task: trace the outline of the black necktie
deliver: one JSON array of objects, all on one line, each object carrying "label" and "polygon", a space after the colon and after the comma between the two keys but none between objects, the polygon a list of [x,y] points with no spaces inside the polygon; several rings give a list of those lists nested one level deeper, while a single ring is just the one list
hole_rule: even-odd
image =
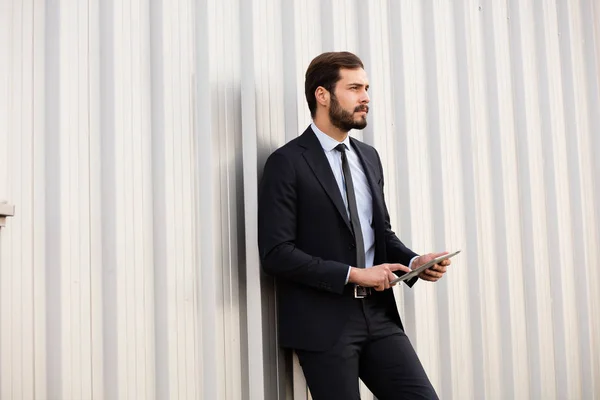
[{"label": "black necktie", "polygon": [[350,169],[346,154],[347,148],[345,144],[340,144],[334,148],[341,153],[342,167],[344,177],[351,224],[353,230],[356,243],[357,263],[356,267],[361,268],[365,268],[365,256],[364,241],[361,228],[358,211],[354,187]]}]

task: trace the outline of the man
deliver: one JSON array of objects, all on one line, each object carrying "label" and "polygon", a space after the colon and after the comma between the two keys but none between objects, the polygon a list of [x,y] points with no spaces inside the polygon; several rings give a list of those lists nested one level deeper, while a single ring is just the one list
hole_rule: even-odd
[{"label": "man", "polygon": [[[314,400],[359,399],[359,376],[379,399],[437,399],[436,394],[402,327],[390,283],[395,277],[419,266],[444,253],[419,256],[404,245],[391,229],[383,192],[383,168],[375,148],[347,136],[350,129],[363,129],[367,124],[369,83],[361,59],[349,52],[332,52],[319,55],[311,63],[306,72],[305,93],[313,121],[303,134],[274,152],[266,163],[259,193],[259,249],[264,270],[278,279],[280,337],[281,346],[295,349]],[[422,280],[435,281],[442,277],[451,261],[446,260],[418,275]],[[407,283],[412,286],[417,278]]]}]

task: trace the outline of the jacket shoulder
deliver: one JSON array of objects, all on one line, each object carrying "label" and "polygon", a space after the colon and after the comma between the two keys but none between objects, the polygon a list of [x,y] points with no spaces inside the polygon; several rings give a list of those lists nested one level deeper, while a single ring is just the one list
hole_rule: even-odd
[{"label": "jacket shoulder", "polygon": [[273,154],[284,155],[288,155],[297,154],[302,152],[303,148],[299,145],[300,137],[296,137],[274,151],[272,152],[272,156]]},{"label": "jacket shoulder", "polygon": [[357,148],[364,154],[371,157],[376,157],[374,158],[379,159],[379,155],[377,151],[374,147],[359,140],[352,137],[351,141],[353,145]]},{"label": "jacket shoulder", "polygon": [[308,150],[316,147],[320,147],[318,140],[312,130],[309,126],[301,135],[291,140],[271,153],[270,158],[274,156],[282,156],[290,158],[291,157],[296,157]]}]

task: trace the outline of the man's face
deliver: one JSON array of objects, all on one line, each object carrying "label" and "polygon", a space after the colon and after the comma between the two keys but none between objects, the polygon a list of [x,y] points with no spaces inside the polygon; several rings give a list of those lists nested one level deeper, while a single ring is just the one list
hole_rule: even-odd
[{"label": "man's face", "polygon": [[363,68],[357,69],[340,69],[340,74],[341,78],[337,83],[331,94],[329,113],[329,117],[332,124],[341,130],[346,132],[352,129],[365,129],[367,122],[368,104],[370,100],[367,92],[369,87],[367,75]]}]

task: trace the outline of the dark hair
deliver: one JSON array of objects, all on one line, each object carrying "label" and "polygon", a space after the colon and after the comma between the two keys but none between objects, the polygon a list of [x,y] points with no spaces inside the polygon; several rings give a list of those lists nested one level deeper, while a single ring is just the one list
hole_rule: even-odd
[{"label": "dark hair", "polygon": [[341,78],[339,71],[341,68],[348,69],[353,69],[364,68],[362,61],[355,54],[348,52],[327,52],[321,54],[312,60],[305,74],[305,95],[312,118],[316,113],[316,103],[315,92],[318,87],[321,86],[333,94],[333,90],[336,84]]}]

